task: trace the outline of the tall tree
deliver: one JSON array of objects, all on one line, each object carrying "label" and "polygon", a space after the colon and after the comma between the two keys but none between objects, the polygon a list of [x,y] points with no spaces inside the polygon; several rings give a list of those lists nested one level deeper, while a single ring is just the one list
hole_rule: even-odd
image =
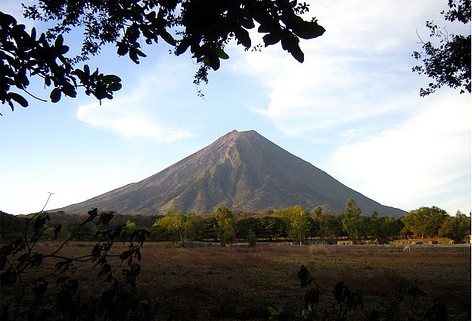
[{"label": "tall tree", "polygon": [[442,226],[440,230],[440,236],[444,236],[452,239],[455,243],[459,243],[464,241],[466,237],[471,234],[471,218],[468,216],[458,211],[454,217],[448,216],[444,221]]},{"label": "tall tree", "polygon": [[347,202],[345,208],[341,214],[341,220],[344,231],[348,234],[348,236],[351,240],[356,241],[360,240],[363,235],[362,230],[363,232],[363,221],[361,215],[361,209],[357,205],[355,201],[351,197]]},{"label": "tall tree", "polygon": [[425,236],[430,237],[434,237],[439,236],[439,232],[446,218],[449,216],[446,211],[437,207],[433,206],[429,210],[426,214]]},{"label": "tall tree", "polygon": [[234,243],[236,236],[236,225],[233,213],[228,208],[224,207],[216,208],[215,215],[218,227],[218,237],[222,245],[230,244]]},{"label": "tall tree", "polygon": [[409,212],[404,215],[401,219],[404,225],[402,233],[407,235],[410,234],[416,235],[416,236],[421,238],[428,237],[434,237],[439,235],[439,231],[445,220],[448,215],[447,215],[446,211],[434,206],[432,207],[422,207],[418,209]]},{"label": "tall tree", "polygon": [[306,238],[306,232],[308,227],[307,214],[304,208],[300,205],[296,205],[288,210],[287,215],[288,225],[287,223],[288,232],[288,236],[296,243],[301,245]]},{"label": "tall tree", "polygon": [[318,235],[322,238],[336,238],[342,235],[343,231],[343,225],[342,227],[341,217],[337,215],[327,213],[325,208],[319,205],[314,208],[313,214],[313,218],[318,228]]},{"label": "tall tree", "polygon": [[[439,88],[446,86],[456,89],[460,89],[460,93],[471,92],[471,41],[470,26],[465,28],[464,34],[449,34],[445,28],[442,28],[432,21],[427,21],[426,26],[430,32],[430,40],[425,42],[421,40],[422,46],[422,50],[413,52],[413,57],[422,62],[411,69],[420,74],[424,74],[433,79],[427,88],[420,88],[420,95],[425,96],[435,92]],[[441,12],[445,20],[451,23],[455,22],[460,24],[469,25],[471,16],[471,0],[448,0],[448,9]]]},{"label": "tall tree", "polygon": [[383,244],[387,244],[391,241],[395,239],[399,235],[401,228],[397,220],[393,217],[382,217],[375,213],[371,216],[371,228],[372,226],[371,232],[372,236],[378,243]]},{"label": "tall tree", "polygon": [[[267,46],[279,43],[299,62],[304,62],[304,55],[299,45],[300,39],[311,39],[321,36],[325,31],[314,18],[307,20],[303,18],[309,10],[309,4],[286,0],[145,0],[114,0],[106,1],[84,0],[36,0],[35,3],[24,6],[25,17],[55,24],[43,33],[39,33],[34,29],[27,31],[12,15],[0,11],[0,100],[3,104],[8,103],[12,110],[16,103],[26,108],[28,101],[23,95],[27,90],[31,77],[42,77],[45,87],[53,87],[50,93],[50,100],[57,103],[63,95],[75,98],[78,87],[83,87],[87,95],[93,95],[99,99],[112,98],[113,92],[122,88],[119,76],[103,75],[97,70],[93,72],[87,65],[76,69],[75,64],[85,61],[91,56],[99,54],[105,44],[115,45],[119,56],[127,55],[135,64],[147,55],[143,52],[142,43],[149,45],[164,42],[171,46],[174,53],[179,56],[188,50],[199,66],[193,82],[207,82],[209,69],[218,70],[222,60],[230,58],[224,47],[232,41],[248,50],[254,47],[249,31],[257,26],[257,31],[263,34],[263,45]],[[70,32],[83,32],[81,53],[73,58],[65,56],[70,49],[65,43],[62,35]],[[255,44],[259,49],[262,44]]]}]

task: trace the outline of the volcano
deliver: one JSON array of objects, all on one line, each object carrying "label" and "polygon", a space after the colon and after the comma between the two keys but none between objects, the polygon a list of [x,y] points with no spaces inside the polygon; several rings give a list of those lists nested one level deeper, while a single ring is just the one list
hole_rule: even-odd
[{"label": "volcano", "polygon": [[375,211],[382,215],[399,217],[406,213],[399,209],[383,205],[344,185],[325,172],[280,147],[253,130],[239,132],[234,130],[202,149],[161,171],[141,181],[129,184],[80,203],[70,205],[60,209],[68,213],[83,213],[96,206],[101,210],[112,210],[122,214],[164,214],[175,208],[184,213],[206,214],[214,212],[215,208],[225,206],[234,212],[247,211],[258,212],[290,207],[299,204],[309,211],[318,205],[324,206],[329,212],[339,213],[343,210],[348,199],[353,198],[364,215],[370,215]]}]

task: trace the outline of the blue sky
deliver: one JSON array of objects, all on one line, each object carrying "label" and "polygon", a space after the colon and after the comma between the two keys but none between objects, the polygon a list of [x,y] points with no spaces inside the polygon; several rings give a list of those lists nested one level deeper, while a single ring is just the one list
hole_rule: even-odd
[{"label": "blue sky", "polygon": [[[426,98],[419,97],[419,88],[427,84],[430,79],[410,72],[416,62],[410,54],[419,48],[419,36],[426,39],[429,33],[424,22],[432,19],[443,25],[439,14],[448,1],[432,1],[316,0],[311,2],[311,12],[327,30],[321,38],[301,43],[306,62],[299,64],[278,45],[256,53],[248,53],[231,45],[227,51],[231,58],[223,63],[219,71],[211,74],[209,84],[196,88],[192,81],[197,67],[187,52],[178,58],[168,54],[169,47],[164,44],[156,48],[144,47],[148,56],[138,65],[113,54],[114,48],[105,49],[104,54],[88,63],[107,73],[114,73],[122,78],[124,87],[113,100],[100,102],[81,94],[77,99],[63,99],[57,104],[30,100],[29,108],[17,107],[12,113],[7,105],[1,105],[0,130],[0,210],[15,214],[40,211],[50,192],[54,192],[46,208],[56,208],[82,201],[126,184],[146,178],[204,147],[233,129],[241,131],[253,129],[283,148],[325,171],[344,184],[383,204],[409,210],[425,206],[438,206],[453,215],[458,210],[468,214],[471,209],[471,97],[445,88]],[[0,0],[2,10],[13,12],[17,0]],[[49,93],[38,86],[33,93],[46,98]],[[196,94],[199,88],[206,94],[203,99]],[[453,26],[447,26],[449,32],[454,32]]]}]

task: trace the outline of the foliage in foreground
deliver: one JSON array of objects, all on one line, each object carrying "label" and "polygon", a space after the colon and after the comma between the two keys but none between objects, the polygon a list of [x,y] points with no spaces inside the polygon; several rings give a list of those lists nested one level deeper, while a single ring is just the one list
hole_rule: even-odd
[{"label": "foliage in foreground", "polygon": [[[101,1],[38,0],[23,6],[25,18],[49,23],[50,28],[40,34],[34,27],[30,32],[10,14],[0,11],[0,102],[8,104],[13,111],[15,105],[28,106],[28,101],[23,94],[30,84],[30,79],[41,79],[46,87],[52,87],[49,98],[53,102],[58,102],[62,96],[76,97],[78,88],[83,87],[87,95],[93,95],[98,99],[113,98],[113,92],[121,88],[121,79],[114,75],[105,75],[96,70],[92,73],[90,67],[75,68],[77,64],[99,53],[105,44],[115,45],[117,56],[127,56],[137,65],[145,55],[141,44],[152,45],[166,43],[177,56],[188,51],[200,67],[195,75],[194,83],[208,82],[208,70],[219,70],[221,61],[230,58],[224,50],[226,45],[232,41],[248,50],[255,46],[259,51],[262,46],[254,44],[249,30],[254,29],[263,34],[263,46],[269,46],[279,43],[299,62],[304,62],[304,54],[300,48],[300,39],[311,39],[321,36],[325,31],[314,18],[308,21],[304,18],[309,9],[309,4],[289,0],[231,1],[198,0],[132,1],[117,0]],[[62,36],[71,32],[76,36],[82,34],[82,47],[77,56],[65,56],[70,51]]]},{"label": "foliage in foreground", "polygon": [[448,9],[441,12],[445,20],[452,23],[456,22],[463,24],[468,33],[460,34],[449,34],[446,28],[442,28],[432,21],[427,21],[426,26],[430,33],[430,40],[425,42],[421,39],[422,50],[413,52],[413,57],[422,63],[412,68],[412,70],[420,74],[424,74],[432,79],[427,88],[420,88],[420,96],[426,96],[433,93],[438,89],[445,86],[455,89],[460,89],[460,93],[471,92],[471,37],[470,32],[471,0],[448,0]]},{"label": "foliage in foreground", "polygon": [[[141,295],[137,289],[137,278],[140,273],[141,248],[148,233],[145,229],[129,230],[125,224],[110,228],[109,224],[114,215],[109,212],[98,213],[97,208],[88,212],[89,217],[78,225],[68,238],[46,253],[40,247],[40,241],[47,231],[52,231],[56,238],[61,233],[62,225],[46,226],[50,218],[47,212],[40,212],[27,219],[22,236],[0,248],[0,269],[1,321],[14,320],[42,321],[49,320],[108,320],[112,321],[131,320],[149,320],[153,312],[154,306],[151,301]],[[66,256],[62,251],[73,239],[84,232],[81,228],[92,222],[101,228],[95,233],[95,237],[102,240],[91,247],[89,254],[75,257]],[[79,268],[91,266],[97,275],[97,281],[93,286],[80,283],[74,274]],[[117,238],[125,239],[129,247],[121,253],[115,253],[113,245]]]}]

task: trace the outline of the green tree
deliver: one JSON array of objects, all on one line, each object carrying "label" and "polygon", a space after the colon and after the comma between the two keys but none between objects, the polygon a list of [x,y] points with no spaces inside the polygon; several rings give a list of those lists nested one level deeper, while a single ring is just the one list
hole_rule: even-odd
[{"label": "green tree", "polygon": [[406,236],[412,236],[414,235],[423,238],[425,233],[425,218],[423,214],[419,210],[415,210],[407,213],[400,219],[404,226],[403,227],[401,233]]},{"label": "green tree", "polygon": [[343,229],[340,217],[327,213],[323,207],[319,205],[313,210],[313,218],[316,223],[318,227],[318,236],[321,238],[336,238],[342,235]]},{"label": "green tree", "polygon": [[361,209],[357,205],[355,201],[351,197],[347,202],[345,208],[340,216],[342,224],[344,230],[347,234],[350,239],[354,241],[359,241],[362,237],[364,233],[363,232],[364,228],[363,224],[363,220],[361,216]]},{"label": "green tree", "polygon": [[320,232],[319,222],[313,218],[309,216],[307,216],[307,227],[306,229],[307,237],[314,237],[319,236]]},{"label": "green tree", "polygon": [[448,216],[447,212],[437,207],[433,206],[429,210],[426,214],[425,236],[430,237],[435,237],[439,236],[439,232],[445,220]]},{"label": "green tree", "polygon": [[[13,110],[15,104],[27,107],[29,101],[17,92],[26,91],[32,77],[43,79],[45,87],[53,87],[49,96],[52,102],[58,102],[63,95],[76,98],[78,88],[83,87],[87,95],[93,94],[97,99],[112,98],[113,92],[121,88],[121,79],[116,76],[102,74],[97,70],[93,73],[87,65],[80,68],[74,67],[100,52],[103,46],[109,44],[116,46],[119,57],[126,55],[137,64],[145,55],[141,44],[151,45],[166,42],[177,56],[188,51],[199,66],[194,83],[208,82],[208,70],[219,70],[221,61],[230,58],[224,49],[231,41],[249,50],[254,46],[250,31],[257,26],[257,31],[263,34],[263,45],[268,46],[279,43],[299,62],[304,62],[304,55],[299,45],[300,39],[311,39],[321,36],[325,31],[314,18],[307,20],[303,19],[309,10],[308,4],[290,0],[230,1],[198,0],[171,0],[161,1],[117,0],[103,1],[37,0],[25,6],[24,14],[28,18],[52,23],[52,27],[40,34],[34,29],[28,32],[12,15],[0,11],[0,46],[1,50],[0,99],[3,104],[8,103]],[[81,53],[74,57],[66,57],[69,48],[64,42],[63,35],[71,32],[78,33],[83,32]]]},{"label": "green tree", "polygon": [[255,247],[257,242],[257,237],[254,231],[250,230],[248,234],[247,235],[247,241],[250,247]]},{"label": "green tree", "polygon": [[287,231],[288,237],[296,243],[301,245],[306,238],[306,232],[308,227],[307,214],[304,208],[300,205],[295,205],[295,206],[287,210],[286,216],[288,224],[287,225]]},{"label": "green tree", "polygon": [[203,241],[205,238],[205,219],[200,216],[193,213],[191,213],[186,216],[187,233],[189,234],[190,239]]},{"label": "green tree", "polygon": [[387,244],[394,239],[399,236],[401,228],[397,220],[393,217],[383,217],[379,216],[375,211],[371,218],[372,225],[371,232],[372,236],[378,243],[383,244]]},{"label": "green tree", "polygon": [[263,228],[260,219],[255,217],[245,217],[236,221],[236,237],[242,239],[246,238],[250,231],[251,231],[257,235],[260,235]]},{"label": "green tree", "polygon": [[218,222],[215,216],[216,215],[212,215],[205,218],[203,225],[204,235],[204,239],[209,239],[214,241],[214,242],[218,241]]},{"label": "green tree", "polygon": [[172,240],[179,241],[183,244],[187,242],[192,241],[195,237],[194,218],[194,214],[188,216],[184,216],[179,210],[173,209],[168,212],[164,217],[157,219],[153,226],[163,229],[163,233],[168,233]]},{"label": "green tree", "polygon": [[444,221],[442,226],[440,230],[440,236],[444,236],[452,239],[455,243],[459,243],[464,241],[465,237],[471,234],[471,218],[468,216],[458,211],[454,217],[448,216]]},{"label": "green tree", "polygon": [[216,209],[215,213],[215,217],[218,225],[218,238],[222,245],[230,244],[234,243],[236,236],[235,221],[233,213],[227,207],[221,207]]},{"label": "green tree", "polygon": [[420,238],[429,237],[434,237],[439,235],[439,231],[445,220],[448,215],[445,211],[437,207],[433,206],[434,207],[422,207],[418,209],[409,212],[404,215],[401,219],[404,225],[402,232],[402,234],[411,234],[415,235]]},{"label": "green tree", "polygon": [[[421,62],[421,64],[413,67],[412,71],[426,75],[433,80],[426,89],[421,88],[420,95],[425,96],[435,92],[435,91],[443,86],[447,86],[455,89],[459,88],[461,93],[471,92],[471,41],[470,26],[465,28],[469,32],[464,34],[449,34],[445,29],[439,27],[432,21],[427,21],[426,26],[430,32],[430,40],[426,42],[421,40],[422,46],[422,50],[413,52],[413,57]],[[445,20],[451,23],[457,22],[466,25],[470,23],[471,11],[471,0],[448,0],[448,10],[441,12]]]},{"label": "green tree", "polygon": [[340,216],[329,214],[327,214],[324,219],[323,224],[323,233],[324,237],[329,238],[338,238],[341,236],[345,235],[344,232],[342,223],[341,218]]},{"label": "green tree", "polygon": [[265,216],[261,218],[262,231],[260,237],[268,238],[270,242],[271,240],[287,236],[286,231],[286,225],[285,221],[281,218],[276,216]]}]

